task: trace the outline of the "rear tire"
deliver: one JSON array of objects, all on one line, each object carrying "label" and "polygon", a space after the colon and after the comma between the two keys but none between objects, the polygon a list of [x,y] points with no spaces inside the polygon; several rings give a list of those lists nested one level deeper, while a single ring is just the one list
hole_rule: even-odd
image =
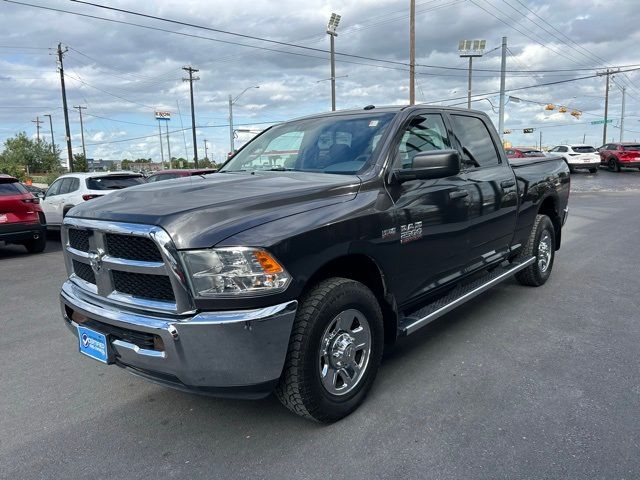
[{"label": "rear tire", "polygon": [[298,415],[323,423],[328,423],[339,420],[354,411],[363,401],[374,381],[383,352],[384,332],[382,313],[375,295],[363,284],[346,278],[330,278],[319,283],[302,297],[294,323],[284,367],[276,392],[283,405]]},{"label": "rear tire", "polygon": [[535,262],[523,270],[516,274],[516,278],[522,285],[533,286],[541,286],[547,281],[551,273],[555,256],[555,233],[553,224],[548,216],[544,215],[537,215],[529,238],[520,256],[523,260],[535,256]]},{"label": "rear tire", "polygon": [[608,160],[608,166],[610,171],[615,172],[620,172],[621,170],[620,166],[616,159],[612,157]]},{"label": "rear tire", "polygon": [[40,253],[44,251],[46,247],[46,234],[44,233],[37,239],[31,240],[24,243],[25,247],[29,253]]},{"label": "rear tire", "polygon": [[591,174],[596,174],[598,171],[598,169],[596,168],[590,168],[589,171]]}]

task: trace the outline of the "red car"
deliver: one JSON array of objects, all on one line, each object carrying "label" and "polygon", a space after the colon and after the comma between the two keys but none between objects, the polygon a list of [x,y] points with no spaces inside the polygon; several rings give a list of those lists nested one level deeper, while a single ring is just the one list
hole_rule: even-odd
[{"label": "red car", "polygon": [[504,149],[508,158],[520,158],[539,157],[543,157],[545,156],[544,152],[533,148],[523,147],[510,147]]},{"label": "red car", "polygon": [[599,148],[598,150],[600,157],[601,165],[606,165],[611,171],[620,172],[622,167],[634,168],[635,167],[640,168],[640,144],[633,142],[619,142],[606,144]]},{"label": "red car", "polygon": [[42,252],[46,246],[46,221],[39,203],[39,199],[32,194],[16,178],[0,173],[0,241],[7,243],[24,245],[30,253]]},{"label": "red car", "polygon": [[217,171],[214,169],[169,169],[160,171],[149,176],[146,180],[148,182],[154,182],[173,179],[187,177],[197,175],[203,175],[213,173]]}]

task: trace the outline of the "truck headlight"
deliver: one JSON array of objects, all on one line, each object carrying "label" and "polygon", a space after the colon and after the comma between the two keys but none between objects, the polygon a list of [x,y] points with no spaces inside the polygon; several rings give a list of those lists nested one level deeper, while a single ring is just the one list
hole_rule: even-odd
[{"label": "truck headlight", "polygon": [[262,249],[242,247],[232,247],[186,251],[181,252],[185,264],[188,271],[193,294],[197,297],[227,297],[261,295],[277,293],[284,291],[290,283],[291,277],[272,255]]}]

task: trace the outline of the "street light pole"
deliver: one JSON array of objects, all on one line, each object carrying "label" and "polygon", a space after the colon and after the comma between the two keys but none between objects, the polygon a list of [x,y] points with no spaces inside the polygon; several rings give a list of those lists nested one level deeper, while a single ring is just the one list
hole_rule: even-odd
[{"label": "street light pole", "polygon": [[332,111],[336,111],[336,98],[335,81],[336,77],[335,72],[335,37],[339,34],[337,34],[336,30],[340,22],[341,16],[333,12],[328,23],[326,32],[330,38],[330,46],[331,82],[331,99]]},{"label": "street light pole", "polygon": [[83,124],[82,110],[87,108],[88,107],[84,106],[78,105],[80,106],[75,106],[72,108],[78,109],[80,117],[81,135],[82,145],[83,155],[86,162],[87,157],[86,154],[84,135]]},{"label": "street light pole", "polygon": [[230,156],[235,152],[234,139],[233,114],[233,104],[237,102],[240,97],[249,90],[254,88],[259,89],[259,85],[247,87],[238,95],[234,99],[230,93],[228,97],[229,119],[229,130],[230,152]]},{"label": "street light pole", "polygon": [[44,116],[49,118],[50,128],[51,138],[52,152],[55,156],[55,145],[53,128],[52,123],[52,115],[50,114],[45,114]]},{"label": "street light pole", "polygon": [[472,57],[480,57],[484,54],[484,50],[486,45],[486,40],[461,40],[459,43],[459,56],[464,58],[465,57],[469,57],[468,80],[468,98],[467,105],[468,109],[471,109],[472,83]]},{"label": "street light pole", "polygon": [[500,88],[499,113],[499,136],[504,144],[504,125],[505,103],[505,92],[506,70],[507,37],[502,37],[502,45],[501,68]]}]

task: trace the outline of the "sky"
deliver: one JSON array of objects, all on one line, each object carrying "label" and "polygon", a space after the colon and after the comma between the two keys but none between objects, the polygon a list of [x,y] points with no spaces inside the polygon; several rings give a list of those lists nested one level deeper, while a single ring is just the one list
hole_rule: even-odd
[{"label": "sky", "polygon": [[[43,121],[40,134],[50,140],[49,113],[52,117],[55,142],[62,147],[65,140],[60,82],[55,53],[58,42],[68,49],[63,56],[73,152],[82,153],[79,116],[73,106],[86,106],[83,113],[87,158],[114,160],[148,158],[160,162],[161,150],[154,110],[170,111],[169,134],[171,156],[193,158],[189,89],[184,66],[197,68],[194,96],[199,158],[204,158],[207,139],[209,159],[220,162],[230,149],[227,97],[240,95],[233,109],[237,148],[262,129],[274,123],[331,109],[329,46],[326,24],[332,11],[342,15],[336,39],[336,101],[338,109],[409,103],[409,0],[274,1],[256,0],[157,0],[150,2],[94,0],[99,4],[190,24],[186,25],[110,10],[69,0],[23,0],[29,5],[0,1],[0,142],[22,131],[36,138],[36,117]],[[604,117],[605,76],[595,76],[607,68],[640,69],[640,11],[637,0],[416,0],[416,102],[466,107],[468,61],[457,54],[460,39],[486,39],[485,56],[474,59],[472,107],[487,112],[497,126],[502,36],[507,36],[507,101],[505,109],[505,138],[514,145],[537,145],[542,131],[542,145],[549,147],[563,142],[602,145],[602,125],[591,125]],[[640,70],[614,74],[610,84],[608,141],[619,140],[623,86],[626,90],[625,141],[640,140]],[[567,107],[567,113],[545,110],[547,103]],[[578,119],[569,114],[574,110],[582,112]],[[534,133],[524,134],[523,128],[534,128]],[[166,137],[162,149],[167,156]]]}]

